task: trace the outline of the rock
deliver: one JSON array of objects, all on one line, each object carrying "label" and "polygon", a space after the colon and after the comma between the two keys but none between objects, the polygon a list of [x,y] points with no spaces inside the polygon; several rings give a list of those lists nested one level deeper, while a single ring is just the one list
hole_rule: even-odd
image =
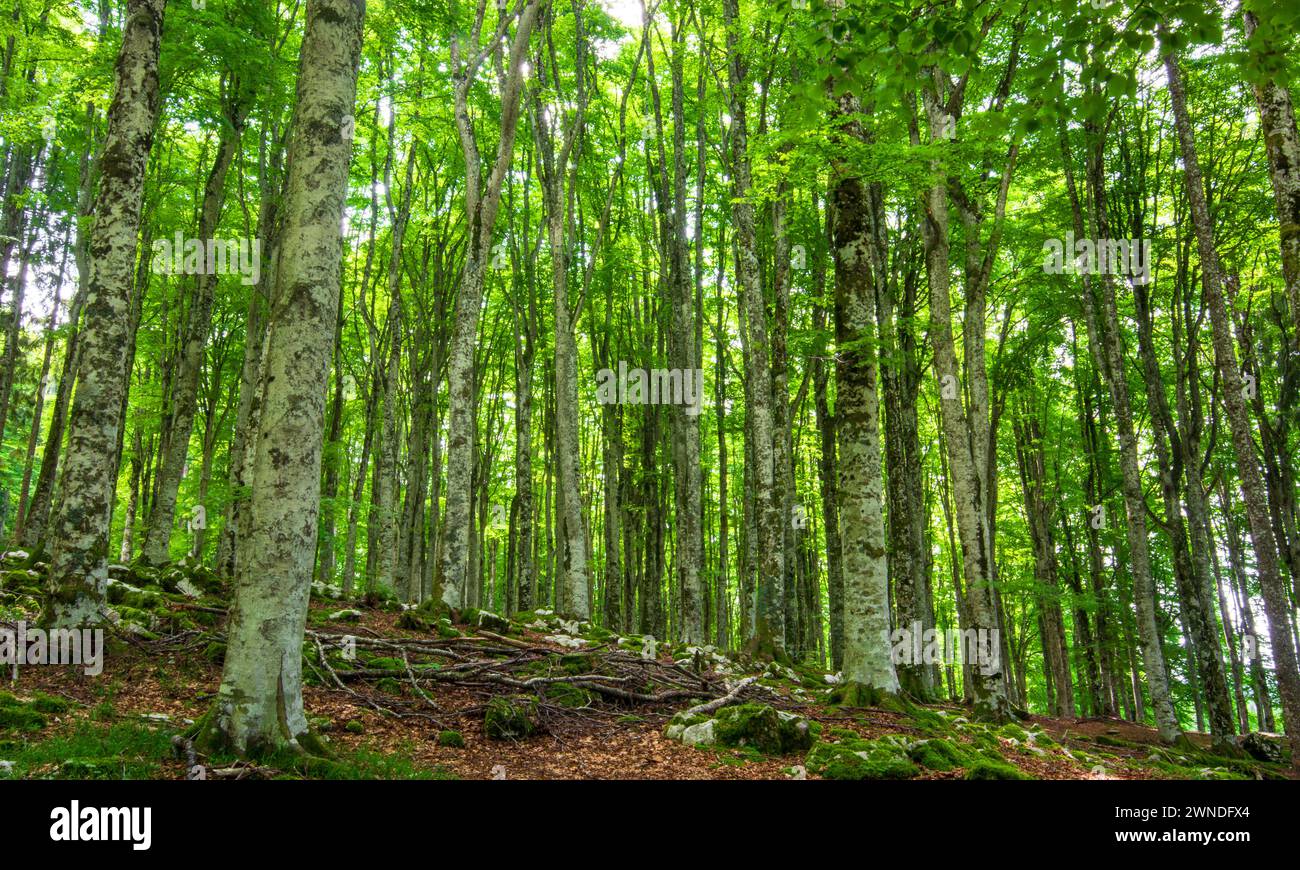
[{"label": "rock", "polygon": [[431,598],[426,600],[416,607],[403,610],[396,623],[398,627],[416,631],[431,631],[438,627],[440,618],[444,617],[444,609],[440,601]]},{"label": "rock", "polygon": [[675,714],[665,729],[664,736],[668,739],[680,742],[683,738],[685,728],[710,720],[708,716],[702,714],[688,715],[684,710]]},{"label": "rock", "polygon": [[567,648],[576,649],[580,649],[586,645],[587,641],[578,637],[573,637],[566,635],[550,635],[544,637],[544,640]]},{"label": "rock", "polygon": [[343,609],[329,614],[328,619],[332,621],[359,622],[363,615],[361,611],[354,609]]},{"label": "rock", "polygon": [[807,720],[793,714],[783,713],[768,705],[751,703],[725,707],[717,712],[715,732],[717,741],[720,745],[735,747],[751,746],[766,754],[780,755],[809,749],[814,741]]},{"label": "rock", "polygon": [[807,770],[828,779],[843,780],[888,780],[909,779],[919,774],[920,770],[899,746],[883,741],[873,741],[857,739],[831,743],[822,742],[816,743],[808,754],[805,763]]},{"label": "rock", "polygon": [[504,634],[508,632],[510,628],[510,623],[508,619],[488,611],[482,610],[478,611],[477,627],[486,629],[495,633]]},{"label": "rock", "polygon": [[685,745],[696,747],[713,745],[716,741],[715,726],[717,720],[710,719],[703,722],[683,728],[680,740]]},{"label": "rock", "polygon": [[1283,736],[1264,732],[1252,732],[1239,738],[1240,748],[1253,758],[1260,761],[1274,763],[1285,763],[1289,755]]}]

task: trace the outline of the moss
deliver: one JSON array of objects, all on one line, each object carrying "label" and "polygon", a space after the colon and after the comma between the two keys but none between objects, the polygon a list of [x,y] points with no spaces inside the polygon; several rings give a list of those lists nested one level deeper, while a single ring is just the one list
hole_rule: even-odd
[{"label": "moss", "polygon": [[595,661],[593,655],[586,653],[574,653],[562,655],[558,659],[558,665],[560,669],[571,675],[590,674],[595,670]]},{"label": "moss", "polygon": [[919,741],[907,749],[907,754],[910,759],[921,766],[930,770],[945,771],[970,764],[970,756],[948,740],[935,738]]},{"label": "moss", "polygon": [[65,713],[70,709],[71,705],[69,701],[37,692],[29,703],[30,707],[38,712],[57,715]]},{"label": "moss", "polygon": [[403,660],[392,657],[377,657],[367,661],[365,666],[369,669],[387,670],[405,673],[406,666]]},{"label": "moss", "polygon": [[1023,743],[1029,738],[1024,730],[1014,723],[1007,723],[1000,728],[997,733],[1001,736],[1009,739],[1013,739]]},{"label": "moss", "polygon": [[0,707],[0,731],[23,731],[32,732],[42,730],[47,724],[45,717],[40,713],[25,705],[5,705]]},{"label": "moss", "polygon": [[485,610],[479,610],[475,620],[472,624],[479,628],[499,634],[505,634],[509,632],[511,627],[510,621],[503,617]]},{"label": "moss", "polygon": [[350,733],[359,734],[364,733],[365,729],[364,724],[358,719],[353,719],[345,724],[344,729]]},{"label": "moss", "polygon": [[1059,745],[1046,731],[1040,730],[1036,730],[1029,733],[1029,736],[1035,746],[1046,749],[1052,748]]},{"label": "moss", "polygon": [[487,736],[493,739],[516,739],[528,737],[538,729],[535,723],[536,705],[534,699],[521,697],[513,699],[495,697],[488,703],[484,716],[484,729]]},{"label": "moss", "polygon": [[397,621],[398,626],[406,629],[425,632],[433,630],[438,626],[439,620],[447,615],[447,608],[441,601],[435,598],[429,598],[416,607],[402,612]]},{"label": "moss", "polygon": [[813,742],[813,736],[806,720],[800,717],[779,714],[776,709],[768,705],[751,703],[725,707],[717,712],[714,732],[717,743],[722,746],[735,747],[751,746],[766,754],[780,755],[809,749]]},{"label": "moss", "polygon": [[1095,736],[1094,741],[1097,745],[1117,748],[1135,748],[1135,745],[1129,741],[1103,734]]},{"label": "moss", "polygon": [[976,762],[968,768],[965,776],[966,780],[1031,780],[1035,778],[1004,761],[981,760]]},{"label": "moss", "polygon": [[401,694],[402,690],[402,685],[397,679],[386,677],[379,680],[376,684],[376,688],[380,691],[389,694]]},{"label": "moss", "polygon": [[454,748],[463,748],[466,744],[463,736],[460,732],[453,730],[444,730],[439,732],[437,738],[437,742],[439,746]]},{"label": "moss", "polygon": [[586,707],[594,701],[594,694],[587,689],[567,683],[551,683],[546,686],[545,691],[546,699],[563,707],[576,708]]},{"label": "moss", "polygon": [[890,780],[909,779],[918,775],[921,771],[898,746],[877,741],[853,740],[836,743],[820,742],[814,745],[804,761],[807,770],[828,779],[843,780]]},{"label": "moss", "polygon": [[294,756],[287,756],[279,764],[285,772],[279,778],[285,779],[304,778],[339,780],[453,780],[457,778],[454,773],[440,766],[429,768],[419,767],[409,759],[414,752],[378,753],[362,749],[329,759]]},{"label": "moss", "polygon": [[205,648],[203,654],[204,658],[210,662],[219,665],[224,663],[227,648],[225,643],[217,641],[211,641]]},{"label": "moss", "polygon": [[599,643],[605,643],[613,640],[618,636],[613,632],[599,626],[589,625],[584,631],[584,636],[593,641]]},{"label": "moss", "polygon": [[163,760],[171,755],[171,729],[142,727],[138,722],[105,725],[82,720],[63,729],[48,739],[22,742],[3,754],[14,762],[13,777],[20,778],[65,779],[145,779],[161,774]]},{"label": "moss", "polygon": [[911,723],[918,730],[928,735],[936,735],[950,733],[953,729],[945,718],[937,713],[918,707],[914,707],[909,711],[908,718]]},{"label": "moss", "polygon": [[833,705],[862,708],[878,708],[903,713],[908,712],[908,705],[897,695],[860,683],[849,681],[834,688],[830,693],[829,702]]}]

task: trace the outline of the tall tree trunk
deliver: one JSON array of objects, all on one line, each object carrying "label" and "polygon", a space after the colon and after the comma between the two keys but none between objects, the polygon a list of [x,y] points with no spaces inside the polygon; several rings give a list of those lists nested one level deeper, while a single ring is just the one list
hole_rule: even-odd
[{"label": "tall tree trunk", "polygon": [[347,132],[355,101],[365,10],[364,0],[309,0],[300,59],[295,115],[290,138],[289,175],[284,207],[283,252],[275,277],[265,365],[264,410],[259,428],[249,511],[247,559],[238,566],[221,686],[200,736],[205,747],[227,747],[244,756],[289,747],[305,752],[320,748],[308,730],[302,702],[302,646],[318,522],[325,404],[340,278],[342,219],[351,146]]},{"label": "tall tree trunk", "polygon": [[[883,511],[884,486],[881,462],[874,283],[883,280],[881,264],[874,260],[870,209],[862,180],[852,174],[846,162],[837,162],[831,195],[837,356],[836,381],[839,508],[844,591],[843,646],[844,701],[872,707],[899,695],[899,684],[891,657],[889,591]],[[855,117],[859,110],[856,100],[845,96],[838,107],[844,116]],[[848,122],[848,135],[862,139],[856,120]]]},{"label": "tall tree trunk", "polygon": [[452,73],[454,77],[454,113],[466,166],[466,209],[469,234],[467,253],[453,314],[453,329],[448,365],[449,394],[446,501],[436,585],[439,597],[450,607],[461,607],[469,575],[471,506],[475,432],[474,347],[502,185],[511,159],[518,122],[525,52],[539,9],[539,0],[530,0],[520,13],[509,54],[509,73],[502,85],[500,136],[496,157],[485,180],[482,174],[480,152],[468,106],[468,94],[481,61],[480,34],[485,0],[479,0],[479,13],[468,46],[457,35],[452,42]]},{"label": "tall tree trunk", "polygon": [[1192,220],[1196,235],[1205,292],[1210,314],[1216,367],[1221,380],[1238,473],[1269,627],[1283,712],[1292,745],[1293,763],[1300,767],[1300,677],[1290,623],[1289,593],[1279,566],[1277,544],[1269,518],[1266,493],[1257,460],[1243,381],[1235,354],[1231,322],[1223,291],[1222,272],[1214,244],[1214,236],[1179,61],[1171,51],[1164,58]]},{"label": "tall tree trunk", "polygon": [[[987,426],[987,402],[987,381],[982,362],[984,325],[981,308],[976,319],[964,322],[969,345],[978,336],[974,358],[967,356],[969,410],[963,403],[951,318],[949,249],[949,195],[942,177],[926,194],[923,224],[930,292],[931,328],[935,370],[939,381],[941,420],[952,478],[954,506],[961,543],[963,573],[965,577],[967,619],[963,628],[999,637],[991,584],[992,537],[988,526],[986,476]],[[976,715],[994,722],[1006,721],[1010,714],[1004,661],[989,666],[968,668]],[[932,143],[941,140],[950,115],[929,87],[924,93]]]},{"label": "tall tree trunk", "polygon": [[106,564],[110,515],[114,496],[120,403],[126,388],[123,375],[128,363],[131,295],[146,167],[160,108],[158,68],[165,0],[130,0],[116,72],[116,89],[110,111],[90,248],[92,264],[75,393],[71,411],[68,454],[60,487],[61,499],[53,529],[54,546],[49,573],[49,595],[42,621],[60,628],[101,621],[107,580]]},{"label": "tall tree trunk", "polygon": [[[177,495],[187,461],[197,402],[198,388],[212,314],[217,277],[203,268],[195,278],[195,286],[182,336],[182,345],[170,401],[171,411],[169,432],[163,443],[156,496],[152,504],[143,547],[143,556],[149,563],[160,564],[170,561],[169,545],[175,519]],[[226,176],[241,142],[247,109],[240,96],[234,96],[226,107],[222,133],[213,165],[206,181],[197,232],[199,243],[206,244],[215,238],[225,198]],[[238,94],[242,87],[237,79],[225,78],[222,83],[222,93]]]},{"label": "tall tree trunk", "polygon": [[739,0],[723,0],[727,28],[729,100],[731,118],[730,149],[732,188],[732,212],[738,261],[737,272],[744,312],[743,350],[745,375],[749,383],[746,408],[752,434],[753,462],[745,482],[753,488],[756,539],[752,549],[755,554],[756,590],[752,647],[759,655],[784,658],[787,643],[784,608],[784,526],[790,517],[781,515],[776,473],[775,415],[772,406],[772,383],[766,308],[759,271],[754,207],[749,198],[753,189],[748,148],[747,93],[753,87],[748,78],[748,63],[740,47]]}]

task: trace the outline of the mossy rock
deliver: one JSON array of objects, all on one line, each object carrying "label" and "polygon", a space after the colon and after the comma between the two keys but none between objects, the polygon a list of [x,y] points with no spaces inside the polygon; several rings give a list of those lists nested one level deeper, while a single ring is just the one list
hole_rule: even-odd
[{"label": "mossy rock", "polygon": [[583,636],[592,641],[598,643],[603,643],[616,640],[617,634],[603,627],[588,624],[583,627]]},{"label": "mossy rock", "polygon": [[454,748],[463,748],[466,744],[463,736],[460,732],[453,730],[444,730],[439,732],[436,743],[440,746]]},{"label": "mossy rock", "polygon": [[950,733],[954,730],[945,717],[933,711],[915,707],[909,711],[908,718],[917,729],[928,735],[938,735]]},{"label": "mossy rock", "polygon": [[334,730],[334,723],[329,717],[320,716],[308,718],[308,724],[309,728],[318,732],[328,732]]},{"label": "mossy rock", "polygon": [[487,736],[493,739],[523,739],[536,732],[536,703],[534,699],[521,697],[510,699],[495,696],[488,704],[484,716],[484,729]]},{"label": "mossy rock", "polygon": [[860,740],[848,740],[837,743],[818,742],[814,745],[805,760],[805,766],[809,772],[834,780],[893,780],[910,779],[920,774],[920,770],[897,745],[878,741]]},{"label": "mossy rock", "polygon": [[919,765],[930,770],[945,771],[964,766],[970,763],[970,756],[950,741],[938,737],[919,741],[911,745],[906,751],[909,758]]},{"label": "mossy rock", "polygon": [[1016,740],[1022,743],[1028,740],[1028,736],[1024,729],[1013,723],[1007,723],[998,730],[998,735],[1006,738]]},{"label": "mossy rock", "polygon": [[792,752],[809,750],[813,743],[813,735],[808,722],[805,718],[782,712],[768,705],[751,703],[724,707],[716,713],[715,738],[719,745],[736,748],[750,746],[768,755],[784,755]]},{"label": "mossy rock", "polygon": [[396,621],[396,626],[403,629],[414,631],[427,632],[433,630],[437,621],[415,609],[403,611]]},{"label": "mossy rock", "polygon": [[344,729],[350,733],[357,734],[364,733],[365,729],[364,724],[358,719],[353,719],[346,723]]},{"label": "mossy rock", "polygon": [[710,717],[706,714],[689,714],[685,711],[680,711],[674,715],[665,728],[664,735],[667,739],[681,742],[686,729],[710,721]]},{"label": "mossy rock", "polygon": [[1290,760],[1291,752],[1285,741],[1281,736],[1257,732],[1251,732],[1240,739],[1240,747],[1245,753],[1256,760],[1271,763],[1285,763]]},{"label": "mossy rock", "polygon": [[1046,749],[1057,747],[1059,745],[1045,730],[1036,730],[1028,732],[1028,737],[1031,743],[1038,747]]},{"label": "mossy rock", "polygon": [[415,608],[404,610],[398,618],[397,623],[398,627],[419,631],[430,631],[436,629],[440,620],[447,615],[447,608],[441,601],[435,598],[430,598],[422,602]]},{"label": "mossy rock", "polygon": [[402,694],[402,685],[398,680],[388,677],[379,679],[375,687],[380,691],[389,694]]},{"label": "mossy rock", "polygon": [[977,761],[968,768],[964,777],[968,780],[1031,780],[1035,778],[1025,773],[1016,767],[1004,761],[995,761],[987,760]]},{"label": "mossy rock", "polygon": [[0,580],[0,587],[10,591],[21,591],[42,592],[42,586],[40,575],[35,576],[27,570],[14,570],[5,571]]},{"label": "mossy rock", "polygon": [[568,683],[547,683],[544,692],[547,700],[564,707],[573,708],[580,708],[588,706],[594,701],[595,697],[592,692],[584,688]]},{"label": "mossy rock", "polygon": [[498,634],[506,634],[510,631],[511,625],[510,621],[506,618],[486,610],[481,610],[477,612],[477,618],[473,624],[477,627]]}]

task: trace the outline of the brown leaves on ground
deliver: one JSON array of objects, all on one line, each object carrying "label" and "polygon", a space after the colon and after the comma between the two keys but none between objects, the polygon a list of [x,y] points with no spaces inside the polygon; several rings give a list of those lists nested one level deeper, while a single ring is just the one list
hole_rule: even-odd
[{"label": "brown leaves on ground", "polygon": [[[421,768],[440,768],[464,779],[788,779],[803,757],[768,758],[736,750],[690,748],[662,736],[665,723],[683,704],[668,705],[660,709],[605,698],[578,710],[543,705],[544,731],[522,740],[490,740],[483,732],[483,710],[493,695],[510,693],[501,687],[438,683],[424,689],[435,707],[416,697],[411,685],[403,680],[401,698],[366,685],[348,685],[355,695],[332,686],[306,685],[303,700],[309,717],[330,719],[329,739],[335,748],[400,755]],[[23,695],[39,691],[71,699],[79,704],[64,719],[88,715],[91,707],[109,703],[117,720],[165,715],[178,731],[204,714],[220,681],[221,669],[203,657],[203,637],[159,649],[132,645],[125,654],[106,655],[102,675],[88,678],[77,668],[31,667],[23,669],[13,689]],[[785,693],[769,700],[831,728],[846,729],[870,740],[892,732],[925,737],[906,717],[883,710],[842,711],[811,704]],[[1096,753],[1095,737],[1106,734],[1140,747],[1159,744],[1155,730],[1115,719],[1061,720],[1035,716],[1032,720],[1060,744]],[[1003,752],[1009,761],[1039,779],[1101,778],[1055,751],[1044,757],[1017,751],[1008,740]],[[360,623],[328,623],[323,630],[373,637],[418,638],[424,635],[396,627],[395,613],[367,610]],[[1159,772],[1116,765],[1105,778],[1149,778]],[[439,745],[440,731],[459,731],[464,747]],[[572,652],[530,633],[523,635],[530,644],[553,649],[557,654]],[[962,771],[925,771],[924,779],[960,779]],[[1117,759],[1145,757],[1141,748],[1112,748]],[[179,779],[185,774],[183,764],[170,761],[163,770]],[[339,610],[337,603],[326,603],[315,610]],[[347,729],[351,722],[359,723],[360,733]],[[1203,744],[1204,735],[1191,735]]]}]

